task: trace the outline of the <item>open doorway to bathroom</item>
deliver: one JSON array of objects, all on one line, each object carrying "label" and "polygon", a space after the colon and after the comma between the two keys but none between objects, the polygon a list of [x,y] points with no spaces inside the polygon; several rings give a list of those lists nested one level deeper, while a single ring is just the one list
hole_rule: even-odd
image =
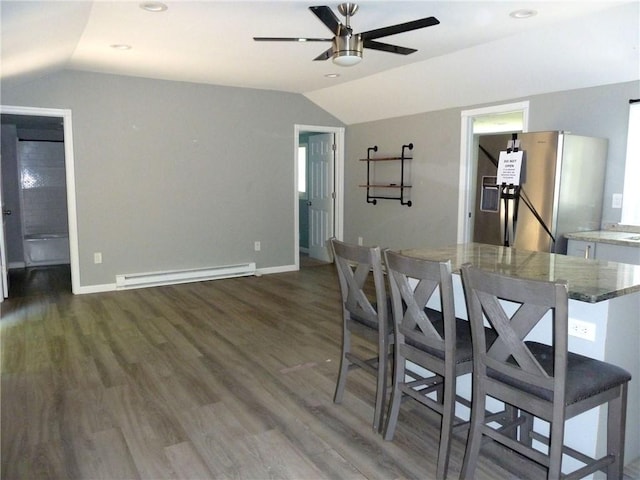
[{"label": "open doorway to bathroom", "polygon": [[65,152],[64,117],[11,114],[3,114],[1,115],[2,145],[0,169],[2,185],[2,195],[5,242],[5,259],[7,271],[8,297],[13,298],[42,294],[68,292],[72,290],[70,259]]},{"label": "open doorway to bathroom", "polygon": [[296,267],[324,264],[332,261],[327,241],[334,236],[341,239],[343,227],[344,128],[300,125],[296,125],[294,131],[296,153],[295,157],[296,205],[295,229],[296,247],[295,261]]}]

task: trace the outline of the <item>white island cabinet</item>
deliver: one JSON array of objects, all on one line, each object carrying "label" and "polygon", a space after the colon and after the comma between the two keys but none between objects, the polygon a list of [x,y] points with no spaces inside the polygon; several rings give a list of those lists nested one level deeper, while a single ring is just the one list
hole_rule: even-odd
[{"label": "white island cabinet", "polygon": [[[467,318],[463,290],[458,272],[463,263],[471,263],[479,268],[524,278],[551,281],[566,280],[569,291],[569,321],[578,321],[589,325],[593,334],[592,339],[569,336],[569,350],[622,367],[632,374],[632,379],[629,385],[626,426],[625,465],[640,458],[640,358],[640,265],[600,260],[588,260],[560,254],[552,254],[477,243],[470,243],[441,248],[419,248],[400,251],[405,255],[439,261],[450,260],[454,277],[454,293],[456,317]],[[566,425],[565,443],[593,456],[601,455],[606,445],[606,408],[599,407],[569,420]],[[458,392],[464,396],[470,395],[470,375],[458,383]],[[536,334],[535,328],[528,338],[549,344],[550,339]]]}]

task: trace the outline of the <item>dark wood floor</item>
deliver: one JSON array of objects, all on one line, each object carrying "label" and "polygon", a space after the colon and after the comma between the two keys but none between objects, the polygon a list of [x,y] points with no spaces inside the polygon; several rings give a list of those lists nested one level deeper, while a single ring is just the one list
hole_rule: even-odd
[{"label": "dark wood floor", "polygon": [[66,264],[58,265],[10,269],[8,273],[9,281],[9,292],[10,298],[15,298],[39,295],[57,295],[71,292],[71,280],[70,265]]},{"label": "dark wood floor", "polygon": [[[343,404],[332,404],[339,355],[340,317],[337,279],[332,264],[289,273],[97,294],[72,296],[69,289],[49,289],[45,295],[28,289],[1,304],[1,475],[3,479],[117,479],[134,478],[337,479],[428,479],[434,477],[438,420],[410,401],[403,406],[395,439],[388,443],[371,431],[374,382],[360,372],[352,372]],[[483,458],[476,478],[490,480],[518,478]],[[450,478],[458,478],[464,447],[463,438],[453,440]]]}]

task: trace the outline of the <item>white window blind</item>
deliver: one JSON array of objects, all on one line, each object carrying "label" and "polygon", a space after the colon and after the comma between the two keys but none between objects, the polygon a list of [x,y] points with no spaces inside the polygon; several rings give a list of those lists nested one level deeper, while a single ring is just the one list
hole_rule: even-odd
[{"label": "white window blind", "polygon": [[627,149],[625,169],[625,175],[621,223],[627,225],[640,225],[640,102],[630,103],[627,143]]}]

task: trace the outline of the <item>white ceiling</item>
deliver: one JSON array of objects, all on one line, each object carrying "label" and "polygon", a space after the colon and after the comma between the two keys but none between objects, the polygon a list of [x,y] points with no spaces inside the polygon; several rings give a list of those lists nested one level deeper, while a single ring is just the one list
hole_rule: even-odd
[{"label": "white ceiling", "polygon": [[[630,1],[388,1],[363,0],[351,23],[355,33],[429,16],[438,17],[440,25],[379,39],[384,42],[419,49],[415,54],[404,56],[365,49],[363,62],[353,67],[339,67],[329,61],[312,61],[331,44],[311,42],[269,43],[253,41],[253,36],[331,37],[329,30],[308,9],[308,5],[329,5],[336,13],[339,2],[279,1],[166,1],[167,11],[151,14],[132,1],[1,1],[1,76],[3,82],[21,81],[56,70],[70,69],[301,93],[345,122],[352,123],[556,90],[640,79],[638,1]],[[512,19],[508,13],[523,8],[536,10],[539,14],[527,20]],[[123,52],[109,47],[114,44],[130,44],[132,48]],[[339,72],[340,77],[332,79],[324,75]]]}]

